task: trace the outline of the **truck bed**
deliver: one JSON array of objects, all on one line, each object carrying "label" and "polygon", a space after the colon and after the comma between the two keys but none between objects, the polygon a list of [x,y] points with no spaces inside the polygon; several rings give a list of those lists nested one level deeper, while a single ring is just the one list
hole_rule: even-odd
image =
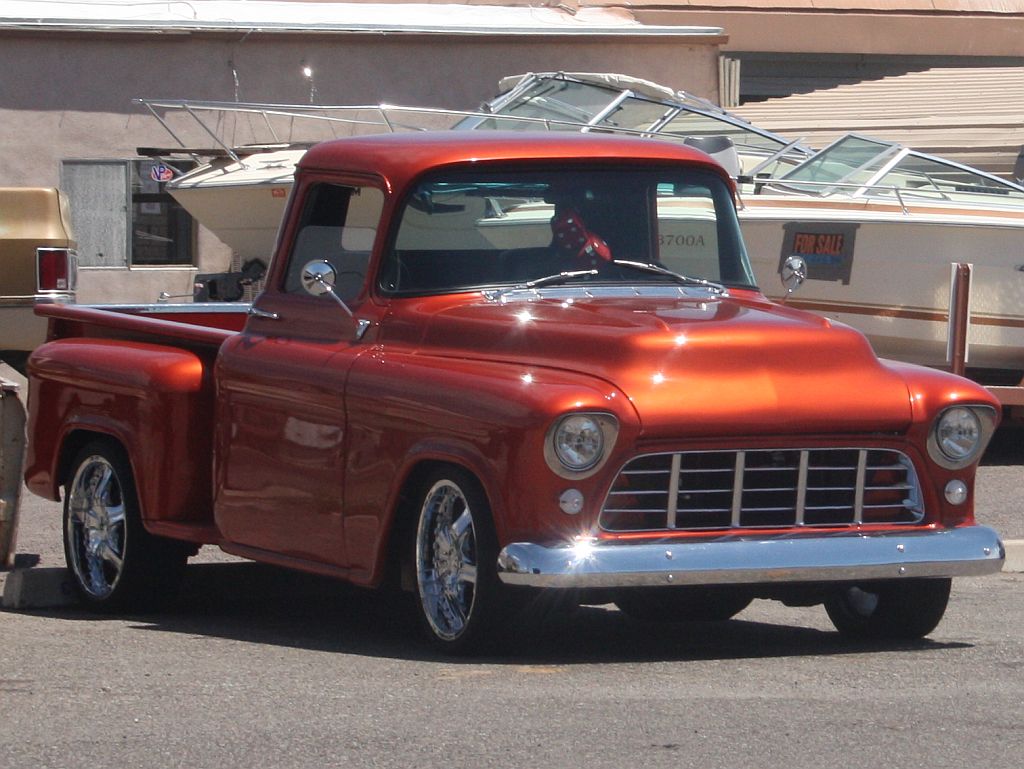
[{"label": "truck bed", "polygon": [[49,319],[48,342],[37,349],[30,360],[30,409],[47,408],[45,419],[38,415],[26,462],[26,482],[35,493],[56,500],[65,481],[67,463],[82,446],[98,438],[122,444],[132,458],[144,521],[149,531],[199,543],[219,541],[212,514],[212,461],[215,415],[214,363],[222,343],[243,328],[248,306],[235,304],[100,306],[50,305],[37,307],[37,313]]},{"label": "truck bed", "polygon": [[245,322],[249,305],[232,303],[196,304],[107,305],[41,305],[36,308],[36,314],[50,318],[49,339],[83,337],[154,341],[159,340],[193,345],[218,347],[232,334],[241,330]]}]

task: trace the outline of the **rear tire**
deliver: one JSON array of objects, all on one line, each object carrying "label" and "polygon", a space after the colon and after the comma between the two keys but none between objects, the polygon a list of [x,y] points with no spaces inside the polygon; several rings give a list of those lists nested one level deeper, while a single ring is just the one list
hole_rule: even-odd
[{"label": "rear tire", "polygon": [[622,612],[635,619],[651,622],[718,621],[729,620],[748,606],[752,600],[752,595],[742,590],[716,587],[702,588],[679,587],[675,588],[655,588],[620,594],[614,602]]},{"label": "rear tire", "polygon": [[871,583],[845,587],[831,594],[824,603],[828,616],[841,634],[851,638],[874,639],[920,639],[934,630],[944,615],[950,593],[951,578],[940,578]]},{"label": "rear tire", "polygon": [[187,546],[179,542],[155,536],[146,531],[142,523],[134,480],[128,458],[121,446],[112,441],[98,440],[85,445],[74,457],[65,491],[63,523],[65,557],[76,592],[84,604],[98,611],[150,610],[164,606],[175,597],[188,556]]}]

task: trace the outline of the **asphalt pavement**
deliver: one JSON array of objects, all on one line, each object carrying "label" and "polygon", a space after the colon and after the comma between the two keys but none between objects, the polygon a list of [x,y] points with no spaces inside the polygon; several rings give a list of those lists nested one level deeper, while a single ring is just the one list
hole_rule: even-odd
[{"label": "asphalt pavement", "polygon": [[115,617],[92,615],[76,607],[0,614],[0,769],[80,766],[205,767],[486,769],[513,766],[602,769],[843,769],[885,766],[949,769],[1019,766],[1024,750],[1024,574],[957,579],[946,618],[929,638],[915,643],[852,643],[834,633],[821,607],[794,608],[759,600],[728,623],[649,624],[632,621],[611,607],[585,607],[573,613],[535,616],[511,631],[501,654],[465,660],[438,657],[417,640],[408,613],[378,597],[328,581],[244,563],[191,566],[180,607],[165,614]]},{"label": "asphalt pavement", "polygon": [[[329,767],[483,769],[521,765],[551,768],[812,769],[888,766],[960,769],[965,766],[1021,766],[1024,738],[1024,573],[955,580],[947,616],[929,638],[913,643],[853,643],[836,634],[821,607],[790,607],[758,600],[730,623],[652,624],[632,621],[609,605],[559,613],[546,606],[512,629],[500,654],[465,661],[437,656],[419,641],[407,606],[333,581],[241,561],[205,547],[189,566],[180,603],[168,613],[116,617],[91,614],[73,604],[0,611],[0,769],[97,766],[194,767]],[[983,462],[977,480],[977,517],[1010,539],[1024,540],[1024,442],[1020,428],[1001,429]],[[17,549],[21,574],[60,574],[62,567],[60,505],[24,493]]]}]

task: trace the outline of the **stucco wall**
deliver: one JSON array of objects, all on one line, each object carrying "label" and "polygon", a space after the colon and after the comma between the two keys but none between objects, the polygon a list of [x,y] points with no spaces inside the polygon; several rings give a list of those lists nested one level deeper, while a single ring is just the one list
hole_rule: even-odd
[{"label": "stucco wall", "polygon": [[559,38],[455,37],[406,35],[256,36],[240,39],[194,35],[136,35],[68,36],[56,33],[0,37],[0,132],[0,185],[57,185],[61,158],[133,157],[137,146],[170,146],[170,138],[152,118],[130,102],[133,97],[235,100],[231,62],[238,74],[241,101],[309,103],[310,88],[300,71],[305,64],[313,69],[319,104],[391,103],[473,109],[484,99],[493,96],[500,76],[528,71],[559,70],[619,72],[646,78],[712,98],[717,97],[717,44],[692,44],[678,38]]},{"label": "stucco wall", "polygon": [[[107,159],[135,157],[137,147],[175,146],[163,127],[130,99],[137,97],[234,101],[236,96],[234,68],[238,78],[237,98],[249,102],[310,103],[311,84],[302,74],[302,67],[311,66],[318,104],[390,103],[472,109],[495,94],[500,77],[530,71],[559,70],[619,72],[645,78],[712,98],[718,94],[717,46],[725,38],[637,37],[547,37],[341,34],[317,35],[187,33],[183,34],[74,34],[50,32],[0,34],[0,186],[59,186],[61,159]],[[232,252],[205,229],[198,234],[198,265],[178,268],[82,269],[79,282],[79,302],[153,302],[160,293],[190,294],[195,274],[228,270]],[[183,139],[191,146],[214,146],[212,141],[194,129]],[[234,143],[251,141],[240,124]]]}]

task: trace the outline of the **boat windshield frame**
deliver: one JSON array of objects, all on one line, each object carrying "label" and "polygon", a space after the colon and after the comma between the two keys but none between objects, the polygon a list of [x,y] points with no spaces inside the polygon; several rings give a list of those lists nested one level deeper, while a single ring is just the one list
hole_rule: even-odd
[{"label": "boat windshield frame", "polygon": [[[1010,196],[1010,200],[1024,202],[1024,187],[978,169],[947,159],[914,150],[897,143],[855,133],[846,133],[778,178],[757,180],[762,193],[766,188],[786,190],[821,197],[828,197],[838,192],[854,197],[882,198],[894,195],[902,204],[906,197],[920,197],[925,190],[945,201],[953,200],[953,195],[987,195],[987,202],[999,204],[998,196]],[[931,186],[914,187],[886,183],[886,178],[898,172],[908,158],[930,164],[985,181],[985,185],[939,184],[926,171],[906,169],[907,174],[920,174]],[[798,178],[840,154],[843,146],[851,140],[876,145],[879,151],[868,159],[849,166],[849,170],[840,177],[823,181]],[[852,180],[856,176],[867,169],[874,170],[867,179]]]},{"label": "boat windshield frame", "polygon": [[[710,102],[683,91],[675,91],[671,99],[666,95],[660,98],[644,90],[618,86],[606,81],[563,73],[529,73],[509,90],[484,104],[481,115],[468,116],[453,127],[457,130],[475,130],[489,120],[534,123],[550,120],[553,127],[576,127],[585,132],[594,130],[661,138],[682,140],[690,136],[711,135],[704,132],[696,134],[667,130],[677,118],[686,113],[727,125],[730,130],[719,134],[733,139],[736,133],[759,137],[764,143],[734,143],[737,148],[752,154],[759,153],[774,159],[786,157],[793,163],[814,153],[799,140],[794,141],[757,127]],[[659,116],[644,128],[625,128],[606,123],[609,117],[625,107],[631,101],[664,107]],[[607,98],[602,102],[594,101],[592,109],[586,110],[542,92],[556,82],[571,84],[592,94],[600,94]],[[508,114],[509,109],[528,104],[540,110],[549,110],[552,114],[547,117]],[[618,78],[622,84],[630,84],[630,78]]]}]

